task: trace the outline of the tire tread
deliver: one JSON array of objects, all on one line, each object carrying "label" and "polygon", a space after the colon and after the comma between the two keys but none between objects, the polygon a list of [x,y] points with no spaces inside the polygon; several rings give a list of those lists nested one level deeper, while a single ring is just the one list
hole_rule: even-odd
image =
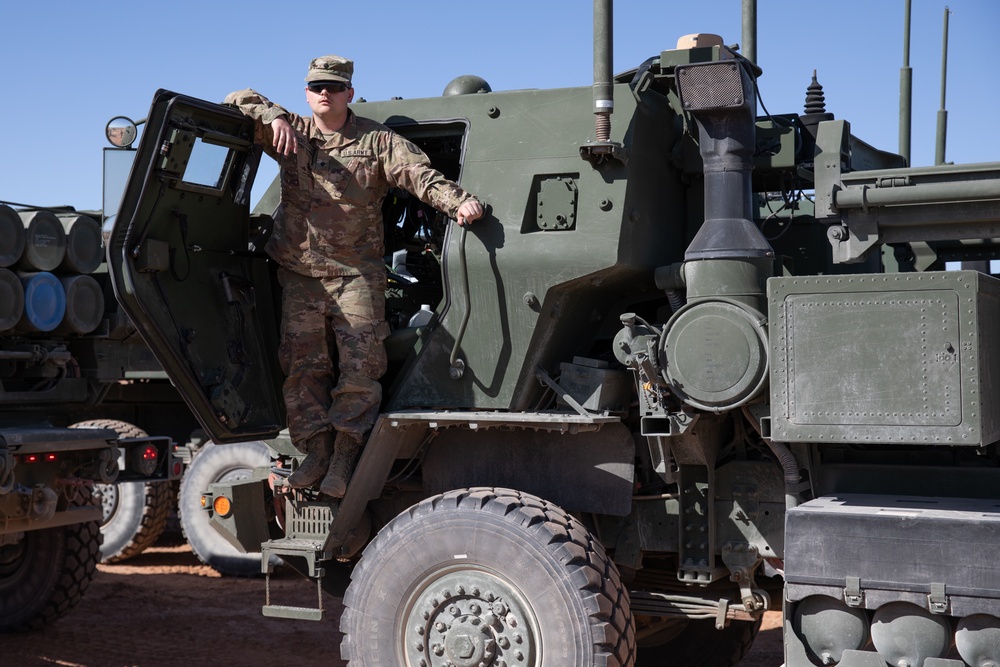
[{"label": "tire tread", "polygon": [[[25,632],[39,630],[63,616],[79,603],[97,572],[102,537],[97,520],[44,530],[62,531],[61,540],[62,553],[57,555],[55,565],[59,570],[54,587],[49,596],[34,609],[0,627],[0,632]],[[77,503],[81,505],[92,503],[92,497],[88,490]]]},{"label": "tire tread", "polygon": [[345,593],[341,629],[344,636],[340,656],[349,663],[361,657],[355,653],[353,633],[361,629],[364,622],[356,582],[364,582],[374,575],[368,572],[380,551],[397,539],[396,534],[412,521],[436,512],[457,509],[484,511],[503,517],[538,537],[540,543],[551,547],[555,558],[566,566],[565,576],[581,593],[594,643],[594,666],[611,667],[634,664],[636,647],[634,628],[627,591],[613,562],[607,555],[603,547],[577,519],[552,503],[531,495],[504,488],[473,488],[451,491],[424,500],[403,512],[385,526],[366,548],[352,575],[352,584]]}]

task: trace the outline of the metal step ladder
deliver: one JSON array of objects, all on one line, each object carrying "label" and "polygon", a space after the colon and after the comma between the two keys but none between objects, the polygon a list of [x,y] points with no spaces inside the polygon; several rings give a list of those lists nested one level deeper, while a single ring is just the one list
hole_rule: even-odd
[{"label": "metal step ladder", "polygon": [[[262,610],[264,616],[280,618],[321,621],[324,617],[322,580],[325,574],[324,563],[330,559],[330,555],[324,552],[324,545],[335,515],[335,505],[325,502],[308,499],[305,493],[289,489],[285,496],[286,537],[267,541],[261,545],[262,571],[265,575],[265,604]],[[317,608],[271,604],[270,579],[273,569],[270,556],[305,558],[308,577],[316,582],[317,592]],[[281,487],[276,486],[274,491],[278,494]]]}]

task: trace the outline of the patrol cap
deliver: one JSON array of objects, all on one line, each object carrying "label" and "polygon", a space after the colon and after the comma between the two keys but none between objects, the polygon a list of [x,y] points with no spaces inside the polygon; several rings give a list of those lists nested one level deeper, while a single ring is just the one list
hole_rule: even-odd
[{"label": "patrol cap", "polygon": [[336,55],[329,55],[313,59],[310,63],[308,72],[305,78],[306,83],[324,81],[340,82],[350,86],[354,68],[353,61]]}]

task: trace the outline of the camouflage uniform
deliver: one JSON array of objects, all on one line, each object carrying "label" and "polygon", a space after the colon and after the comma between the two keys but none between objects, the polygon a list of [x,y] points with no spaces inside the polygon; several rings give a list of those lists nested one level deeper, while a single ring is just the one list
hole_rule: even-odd
[{"label": "camouflage uniform", "polygon": [[[276,216],[274,231],[265,249],[280,266],[279,279],[283,286],[281,362],[286,374],[284,392],[292,441],[297,445],[329,429],[361,436],[374,424],[382,397],[378,379],[387,369],[383,341],[389,332],[385,317],[385,274],[382,202],[390,187],[403,188],[453,218],[461,205],[473,197],[431,167],[429,159],[412,143],[381,124],[349,112],[341,131],[326,136],[318,130],[313,119],[293,114],[249,89],[230,94],[226,99],[255,121],[255,140],[280,166],[282,212]],[[287,157],[275,152],[271,122],[284,115],[297,134],[297,152]],[[325,57],[312,62],[310,76],[317,62],[349,63],[348,81],[354,65],[339,57]],[[335,346],[338,351],[339,377],[335,377],[331,354]]]}]

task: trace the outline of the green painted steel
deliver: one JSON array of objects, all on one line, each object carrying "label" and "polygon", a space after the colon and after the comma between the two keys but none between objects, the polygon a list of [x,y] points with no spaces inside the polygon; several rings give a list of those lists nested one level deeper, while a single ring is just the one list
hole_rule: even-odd
[{"label": "green painted steel", "polygon": [[1000,439],[994,382],[1000,377],[1000,358],[993,351],[999,343],[994,324],[1000,316],[1000,281],[974,271],[821,278],[777,278],[769,282],[771,349],[771,436],[782,441],[870,443],[874,445],[949,445],[982,446]]},{"label": "green painted steel", "polygon": [[[389,371],[383,376],[384,407],[341,501],[281,482],[300,456],[287,442],[273,448],[279,466],[247,482],[212,487],[234,502],[234,516],[216,518],[234,544],[289,558],[329,590],[343,591],[325,572],[334,559],[360,559],[361,571],[390,548],[393,517],[422,505],[474,503],[492,494],[529,493],[589,519],[587,528],[628,578],[644,656],[701,634],[694,622],[745,623],[720,650],[738,658],[764,610],[786,606],[789,667],[819,664],[816,612],[839,621],[832,649],[846,665],[881,659],[858,639],[856,625],[880,604],[915,603],[929,616],[1000,615],[997,590],[963,591],[961,613],[952,613],[943,597],[963,564],[920,558],[902,538],[899,576],[871,582],[847,568],[821,590],[808,588],[822,564],[809,555],[810,534],[824,519],[786,524],[794,508],[837,504],[841,495],[865,496],[865,512],[834,512],[852,541],[865,540],[914,503],[969,497],[986,507],[1000,482],[1000,409],[994,387],[1000,378],[1000,280],[976,271],[946,271],[950,263],[1000,259],[999,163],[910,168],[905,157],[867,144],[828,109],[820,81],[795,82],[807,93],[804,113],[756,115],[758,67],[724,45],[664,50],[601,84],[609,40],[595,48],[595,87],[497,91],[476,77],[461,77],[441,97],[356,103],[353,111],[387,125],[427,153],[433,164],[487,204],[485,218],[462,230],[393,192],[385,210]],[[257,158],[244,118],[218,105],[159,91],[110,243],[115,292],[209,434],[220,442],[272,437],[284,423],[276,358],[278,290],[261,242],[278,204],[275,186],[251,217],[245,195]],[[184,163],[204,137],[228,151],[215,186],[186,181]],[[486,579],[459,556],[429,565],[477,587]],[[406,630],[396,636],[413,662],[448,663]],[[263,512],[273,491],[284,510],[282,536],[266,539]],[[796,545],[796,598],[781,597],[786,543]],[[976,521],[963,519],[924,539],[976,540]],[[269,615],[318,618],[322,611],[267,605]],[[435,632],[465,637],[465,622],[446,620]],[[345,655],[360,655],[363,637],[345,638]],[[435,616],[447,595],[419,600]],[[614,122],[600,113],[613,97]],[[427,583],[420,573],[401,588]]]}]

